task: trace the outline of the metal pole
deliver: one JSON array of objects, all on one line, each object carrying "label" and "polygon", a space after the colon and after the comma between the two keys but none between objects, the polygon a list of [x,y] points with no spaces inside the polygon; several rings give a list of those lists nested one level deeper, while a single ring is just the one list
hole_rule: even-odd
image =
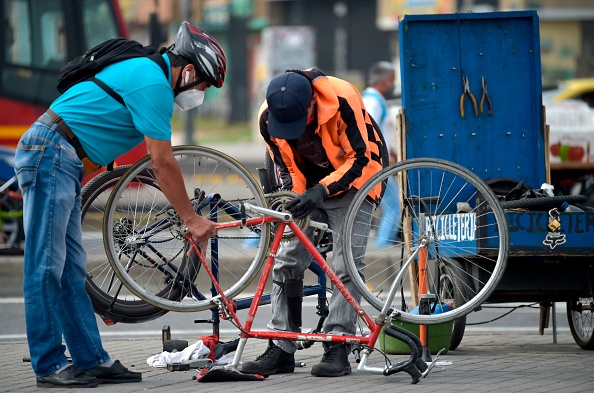
[{"label": "metal pole", "polygon": [[557,332],[556,313],[556,303],[554,302],[552,302],[552,314],[553,334],[553,343],[556,344],[557,344]]},{"label": "metal pole", "polygon": [[346,17],[348,13],[348,6],[343,2],[338,2],[334,4],[334,13],[337,18],[336,26],[334,36],[334,58],[335,72],[338,77],[346,77],[348,53],[347,45],[348,38],[346,26]]},{"label": "metal pole", "polygon": [[[197,143],[194,141],[195,123],[195,119],[199,108],[193,108],[182,113],[183,118],[184,122],[184,144],[189,145],[194,145]],[[192,18],[192,0],[185,0],[181,2],[181,10],[185,20],[191,22]]]}]

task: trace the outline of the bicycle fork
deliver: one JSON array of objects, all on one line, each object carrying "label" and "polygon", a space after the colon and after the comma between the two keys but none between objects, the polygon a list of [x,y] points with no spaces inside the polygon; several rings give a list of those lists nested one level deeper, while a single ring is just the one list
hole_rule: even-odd
[{"label": "bicycle fork", "polygon": [[423,349],[421,341],[416,335],[404,329],[392,324],[388,327],[386,321],[398,315],[398,311],[394,310],[390,307],[397,291],[397,285],[401,280],[404,272],[419,253],[425,251],[429,243],[429,237],[426,235],[419,239],[419,244],[408,258],[389,289],[384,306],[376,319],[376,323],[382,325],[386,334],[407,344],[411,350],[411,357],[409,360],[400,362],[383,368],[367,366],[367,361],[371,352],[367,347],[362,350],[361,360],[358,367],[360,371],[380,372],[387,376],[402,371],[407,372],[412,378],[412,384],[418,383],[420,379],[426,377],[434,366],[443,350],[438,353],[434,361],[429,365],[422,359]]}]

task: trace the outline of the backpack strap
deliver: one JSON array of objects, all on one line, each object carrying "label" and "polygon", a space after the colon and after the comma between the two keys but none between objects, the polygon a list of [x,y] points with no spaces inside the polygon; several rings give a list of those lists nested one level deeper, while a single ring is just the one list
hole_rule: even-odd
[{"label": "backpack strap", "polygon": [[[106,84],[100,80],[95,77],[88,79],[95,83],[109,95],[122,105],[126,107],[126,105],[122,97]],[[157,63],[164,73],[167,79],[169,79],[169,71],[166,63],[162,56],[159,52],[155,52],[157,53],[152,54],[146,57]]]},{"label": "backpack strap", "polygon": [[122,97],[106,84],[100,80],[93,76],[90,80],[96,84],[102,89],[109,95],[122,105],[126,107],[126,105]]},{"label": "backpack strap", "polygon": [[162,54],[159,52],[155,52],[155,53],[148,56],[148,58],[152,60],[159,65],[162,70],[164,73],[167,79],[169,79],[169,70],[167,64],[163,58]]}]

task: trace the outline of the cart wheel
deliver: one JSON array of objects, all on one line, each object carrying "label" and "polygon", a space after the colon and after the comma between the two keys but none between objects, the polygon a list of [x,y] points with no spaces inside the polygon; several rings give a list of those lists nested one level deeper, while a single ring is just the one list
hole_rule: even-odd
[{"label": "cart wheel", "polygon": [[567,302],[567,313],[570,330],[575,341],[582,349],[589,350],[594,350],[594,313],[594,300],[593,296],[588,298],[579,298],[577,301]]}]

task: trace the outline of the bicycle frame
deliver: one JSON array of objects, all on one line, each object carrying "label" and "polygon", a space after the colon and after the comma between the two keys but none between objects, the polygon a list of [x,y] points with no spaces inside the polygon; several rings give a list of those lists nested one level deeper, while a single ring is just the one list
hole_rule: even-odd
[{"label": "bicycle frame", "polygon": [[[361,359],[357,370],[389,375],[401,371],[407,372],[413,379],[412,383],[416,383],[428,374],[439,356],[428,366],[421,358],[422,346],[418,337],[411,333],[394,325],[389,326],[392,318],[397,316],[397,311],[384,309],[374,321],[354,298],[305,234],[293,220],[291,213],[272,210],[244,203],[245,209],[262,216],[224,223],[216,225],[218,230],[248,225],[258,225],[276,222],[278,226],[258,283],[256,292],[247,315],[246,322],[242,325],[237,316],[233,301],[225,296],[218,284],[213,273],[199,251],[195,243],[188,237],[192,247],[199,257],[204,268],[209,275],[221,298],[214,298],[213,302],[218,305],[219,311],[224,319],[231,319],[241,332],[240,339],[233,361],[225,368],[237,368],[248,338],[288,340],[305,340],[317,342],[329,342],[359,345],[363,347]],[[306,248],[326,275],[355,311],[358,317],[370,331],[369,336],[357,335],[341,335],[318,333],[256,331],[252,327],[267,282],[277,254],[284,230],[287,226]],[[381,368],[370,366],[367,363],[383,327],[386,334],[406,343],[411,348],[411,355],[408,360]],[[420,246],[409,256],[409,264],[419,251],[425,249],[427,242],[421,242]],[[388,296],[394,296],[397,287],[393,285]]]},{"label": "bicycle frame", "polygon": [[[168,277],[176,279],[189,288],[191,296],[202,300],[206,299],[205,295],[195,286],[190,277],[188,277],[173,264],[168,262],[166,266],[174,272],[169,272],[160,261],[156,261],[144,252],[135,250],[128,263],[132,264],[135,258],[139,255],[154,266],[158,270]],[[195,211],[199,211],[208,204],[210,213],[209,219],[217,223],[218,211],[223,211],[239,223],[243,214],[239,209],[216,194],[207,194],[200,201],[195,207]],[[151,237],[176,225],[170,218],[166,216],[143,228],[137,233],[135,241],[145,245],[160,258],[165,258],[150,243]],[[312,296],[316,294],[319,298],[320,316],[324,319],[326,311],[326,277],[323,270],[313,261],[309,268],[317,277],[317,284],[304,286],[304,296]],[[219,279],[219,269],[218,244],[216,239],[211,239],[211,268],[213,283],[210,288],[211,294],[215,296],[222,292],[214,284]],[[211,320],[197,320],[197,322],[207,322],[213,324],[213,334],[219,334],[218,326],[220,322],[218,311],[214,307]],[[253,304],[253,298],[233,300],[237,309],[247,309]],[[266,304],[270,302],[270,294],[263,294],[260,300],[261,304]],[[158,215],[166,215],[169,207],[165,207]],[[316,328],[321,329],[321,321]],[[258,221],[255,225],[266,223]]]}]

